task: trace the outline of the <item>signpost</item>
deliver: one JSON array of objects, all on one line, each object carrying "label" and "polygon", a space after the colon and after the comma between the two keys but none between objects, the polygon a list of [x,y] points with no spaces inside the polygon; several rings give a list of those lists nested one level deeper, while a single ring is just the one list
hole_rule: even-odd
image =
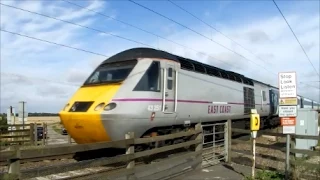
[{"label": "signpost", "polygon": [[290,134],[294,134],[295,133],[295,129],[297,112],[297,106],[298,102],[297,97],[297,92],[296,73],[294,72],[282,72],[278,74],[279,88],[279,97],[280,95],[279,104],[279,116],[281,119],[281,125],[283,128],[283,134],[287,134],[286,145],[286,164],[285,171],[286,179],[288,179],[288,175],[290,164],[289,166],[290,144]]}]

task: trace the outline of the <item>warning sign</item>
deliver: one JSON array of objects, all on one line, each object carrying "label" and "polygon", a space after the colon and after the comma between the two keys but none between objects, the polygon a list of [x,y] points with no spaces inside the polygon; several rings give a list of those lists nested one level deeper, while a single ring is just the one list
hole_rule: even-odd
[{"label": "warning sign", "polygon": [[279,117],[296,117],[297,115],[297,106],[279,106]]},{"label": "warning sign", "polygon": [[285,118],[281,118],[281,126],[295,126],[296,124],[296,118],[294,117],[283,117]]},{"label": "warning sign", "polygon": [[298,102],[297,98],[280,98],[279,100],[279,104],[282,105],[297,105],[298,103]]},{"label": "warning sign", "polygon": [[295,97],[297,96],[296,73],[294,72],[280,72],[278,76],[279,86],[279,90],[280,98]]}]

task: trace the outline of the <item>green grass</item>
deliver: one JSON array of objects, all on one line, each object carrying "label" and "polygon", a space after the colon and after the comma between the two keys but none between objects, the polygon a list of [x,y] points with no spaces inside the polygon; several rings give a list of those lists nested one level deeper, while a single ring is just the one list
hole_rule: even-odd
[{"label": "green grass", "polygon": [[[258,170],[256,174],[254,180],[283,180],[285,177],[285,175],[281,173],[274,171],[262,170]],[[246,180],[252,180],[254,179],[250,176],[246,176],[245,179]]]}]

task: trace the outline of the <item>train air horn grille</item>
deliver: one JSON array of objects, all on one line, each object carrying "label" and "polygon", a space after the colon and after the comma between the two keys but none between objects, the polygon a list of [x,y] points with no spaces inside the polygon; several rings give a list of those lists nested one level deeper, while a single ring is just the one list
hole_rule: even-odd
[{"label": "train air horn grille", "polygon": [[75,102],[71,108],[70,108],[69,112],[86,112],[90,107],[93,103],[93,101],[89,101],[91,102]]}]

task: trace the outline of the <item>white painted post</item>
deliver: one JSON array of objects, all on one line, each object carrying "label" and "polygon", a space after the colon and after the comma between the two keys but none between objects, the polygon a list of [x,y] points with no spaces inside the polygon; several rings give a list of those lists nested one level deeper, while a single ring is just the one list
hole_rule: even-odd
[{"label": "white painted post", "polygon": [[255,171],[256,157],[256,138],[252,138],[252,143],[253,147],[252,145],[253,158],[252,171],[252,177],[254,180],[255,176]]},{"label": "white painted post", "polygon": [[225,154],[226,152],[225,160],[227,163],[231,163],[231,138],[232,140],[231,135],[232,135],[231,132],[231,119],[229,119],[225,124],[225,137],[224,141],[225,147]]},{"label": "white painted post", "polygon": [[[134,144],[132,145],[127,145],[127,149],[126,154],[134,154]],[[134,169],[135,165],[135,160],[131,160],[127,165],[127,167],[125,168],[130,169]],[[125,135],[125,139],[134,139],[134,132],[129,132]],[[127,180],[132,179],[136,179],[135,174],[129,174],[131,175],[127,175],[126,178]]]}]

